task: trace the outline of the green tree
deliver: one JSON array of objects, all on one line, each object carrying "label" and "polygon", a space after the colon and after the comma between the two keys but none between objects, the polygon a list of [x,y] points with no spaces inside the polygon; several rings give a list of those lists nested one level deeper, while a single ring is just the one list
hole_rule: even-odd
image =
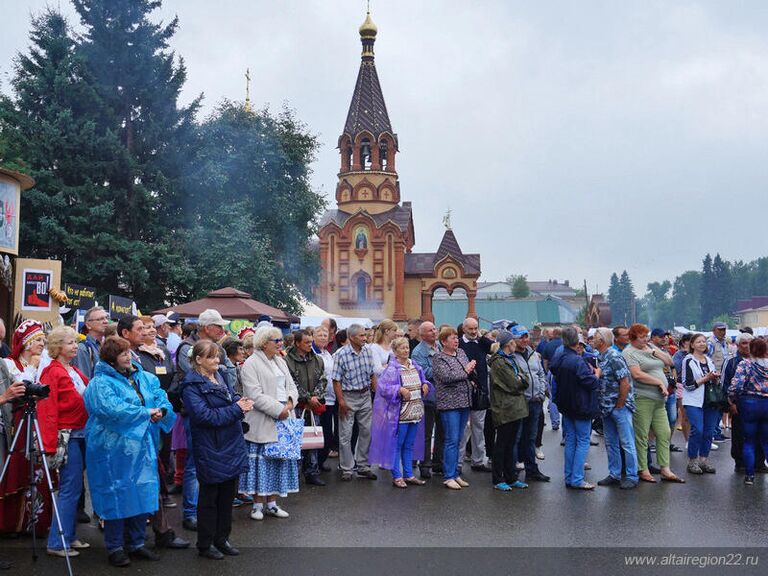
[{"label": "green tree", "polygon": [[154,306],[180,295],[180,287],[191,282],[190,271],[179,256],[180,248],[178,199],[183,195],[179,185],[183,167],[181,156],[185,151],[201,96],[184,108],[177,102],[186,78],[186,70],[182,59],[177,59],[168,44],[178,27],[177,17],[166,25],[153,23],[150,18],[161,5],[160,0],[72,0],[84,28],[78,49],[99,104],[90,111],[98,133],[115,140],[109,159],[99,167],[113,208],[114,233],[108,242],[113,258],[103,258],[100,263],[107,268],[102,283],[115,290],[123,290],[145,305]]},{"label": "green tree", "polygon": [[621,289],[618,276],[615,272],[611,275],[607,298],[611,309],[612,322],[616,325],[620,324],[623,320],[624,312],[621,302]]},{"label": "green tree", "polygon": [[730,262],[723,260],[718,253],[713,260],[712,271],[715,285],[714,290],[714,315],[729,314],[732,310],[735,302],[731,268]]},{"label": "green tree", "polygon": [[624,270],[619,278],[620,296],[622,319],[621,317],[622,323],[628,325],[636,321],[636,311],[635,309],[636,297],[632,282],[626,270]]},{"label": "green tree", "polygon": [[[309,241],[317,229],[317,216],[324,207],[324,201],[310,186],[310,167],[318,146],[316,137],[310,134],[289,109],[275,116],[267,110],[247,112],[241,104],[224,101],[200,128],[198,150],[189,167],[185,187],[187,198],[184,208],[185,219],[190,230],[190,251],[198,293],[228,285],[239,288],[272,305],[293,310],[297,309],[299,292],[309,294],[319,275],[319,260]],[[223,234],[225,238],[210,238],[209,226]],[[211,251],[216,253],[212,258],[202,253]],[[222,206],[213,212],[210,206]],[[237,266],[231,264],[232,259],[238,260]]]},{"label": "green tree", "polygon": [[527,280],[527,275],[512,275],[507,278],[507,282],[511,284],[512,292],[512,296],[515,298],[527,298],[530,294],[530,289]]},{"label": "green tree", "polygon": [[688,271],[675,278],[673,285],[673,294],[671,300],[671,313],[674,325],[690,326],[700,322],[701,311],[700,300],[702,292],[702,273],[695,271]]},{"label": "green tree", "polygon": [[115,204],[106,192],[104,173],[99,169],[116,150],[114,139],[108,134],[99,134],[89,112],[99,105],[66,19],[56,11],[49,9],[32,19],[29,52],[16,56],[14,75],[12,79],[13,98],[5,98],[0,104],[0,130],[6,138],[5,164],[29,172],[36,181],[35,187],[22,194],[20,238],[21,256],[62,259],[64,280],[91,284],[104,288],[100,280],[106,280],[113,271],[114,253],[108,250],[114,235],[111,223],[114,216]]},{"label": "green tree", "polygon": [[751,292],[750,296],[768,295],[768,257],[761,257],[754,262],[754,272],[750,282]]},{"label": "green tree", "polygon": [[699,318],[700,325],[705,326],[717,313],[717,294],[716,296],[717,285],[712,266],[712,256],[708,253],[705,257],[702,262],[701,293],[700,298],[701,306]]}]

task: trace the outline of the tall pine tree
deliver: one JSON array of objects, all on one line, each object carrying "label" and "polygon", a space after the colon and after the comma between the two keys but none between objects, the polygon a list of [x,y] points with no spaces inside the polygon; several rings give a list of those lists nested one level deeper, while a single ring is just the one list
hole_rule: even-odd
[{"label": "tall pine tree", "polygon": [[623,312],[620,301],[621,299],[621,288],[619,284],[619,277],[615,272],[611,275],[610,280],[608,294],[608,301],[610,306],[612,321],[615,326],[623,322]]},{"label": "tall pine tree", "polygon": [[622,305],[623,318],[622,322],[627,325],[635,322],[636,320],[635,308],[636,298],[632,282],[626,270],[624,270],[619,280],[620,292],[620,297]]},{"label": "tall pine tree", "polygon": [[179,107],[178,99],[187,75],[184,63],[169,49],[168,42],[178,27],[177,17],[166,25],[153,23],[149,18],[162,3],[158,0],[72,0],[84,28],[79,50],[100,105],[92,111],[98,134],[113,135],[117,142],[115,153],[101,168],[114,210],[115,235],[112,239],[113,259],[109,267],[114,276],[110,289],[121,289],[148,305],[157,305],[184,292],[177,287],[194,282],[191,272],[179,254],[183,238],[179,235],[180,213],[171,207],[178,205],[183,163],[180,155],[186,151],[200,97],[187,107]]}]

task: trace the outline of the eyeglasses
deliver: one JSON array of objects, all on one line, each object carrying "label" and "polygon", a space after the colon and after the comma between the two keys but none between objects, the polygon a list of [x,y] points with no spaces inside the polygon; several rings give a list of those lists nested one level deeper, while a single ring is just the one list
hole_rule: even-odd
[{"label": "eyeglasses", "polygon": [[270,339],[269,341],[277,344],[282,343],[283,340],[280,338],[276,338],[278,339]]}]

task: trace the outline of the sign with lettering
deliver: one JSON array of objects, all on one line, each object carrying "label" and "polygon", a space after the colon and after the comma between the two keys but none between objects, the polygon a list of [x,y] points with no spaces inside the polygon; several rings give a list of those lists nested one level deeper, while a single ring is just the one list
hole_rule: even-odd
[{"label": "sign with lettering", "polygon": [[83,310],[88,310],[97,304],[95,299],[96,289],[91,287],[76,284],[66,283],[64,286],[64,291],[67,297],[67,307]]},{"label": "sign with lettering", "polygon": [[18,254],[19,232],[19,220],[20,188],[17,182],[7,179],[0,174],[0,251],[14,255]]},{"label": "sign with lettering", "polygon": [[21,310],[25,311],[40,312],[51,312],[51,297],[48,291],[52,285],[52,271],[39,269],[24,269],[22,273],[22,301]]},{"label": "sign with lettering", "polygon": [[110,317],[114,320],[118,320],[126,316],[128,316],[134,313],[135,305],[131,299],[119,296],[109,295],[109,311]]}]

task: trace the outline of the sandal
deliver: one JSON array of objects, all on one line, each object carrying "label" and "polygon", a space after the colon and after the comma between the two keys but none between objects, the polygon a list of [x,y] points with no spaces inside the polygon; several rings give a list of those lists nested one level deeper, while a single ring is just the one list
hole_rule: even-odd
[{"label": "sandal", "polygon": [[413,477],[406,478],[405,481],[406,484],[416,485],[421,486],[426,484],[426,481],[420,479],[412,476]]},{"label": "sandal", "polygon": [[641,474],[640,476],[639,474],[639,480],[644,482],[651,483],[657,483],[657,480],[651,475],[645,476]]},{"label": "sandal", "polygon": [[675,475],[670,476],[666,476],[662,475],[660,480],[667,482],[684,484],[686,481],[683,479]]},{"label": "sandal", "polygon": [[407,488],[407,484],[406,483],[402,478],[399,478],[392,481],[392,485],[395,487],[403,489]]}]

